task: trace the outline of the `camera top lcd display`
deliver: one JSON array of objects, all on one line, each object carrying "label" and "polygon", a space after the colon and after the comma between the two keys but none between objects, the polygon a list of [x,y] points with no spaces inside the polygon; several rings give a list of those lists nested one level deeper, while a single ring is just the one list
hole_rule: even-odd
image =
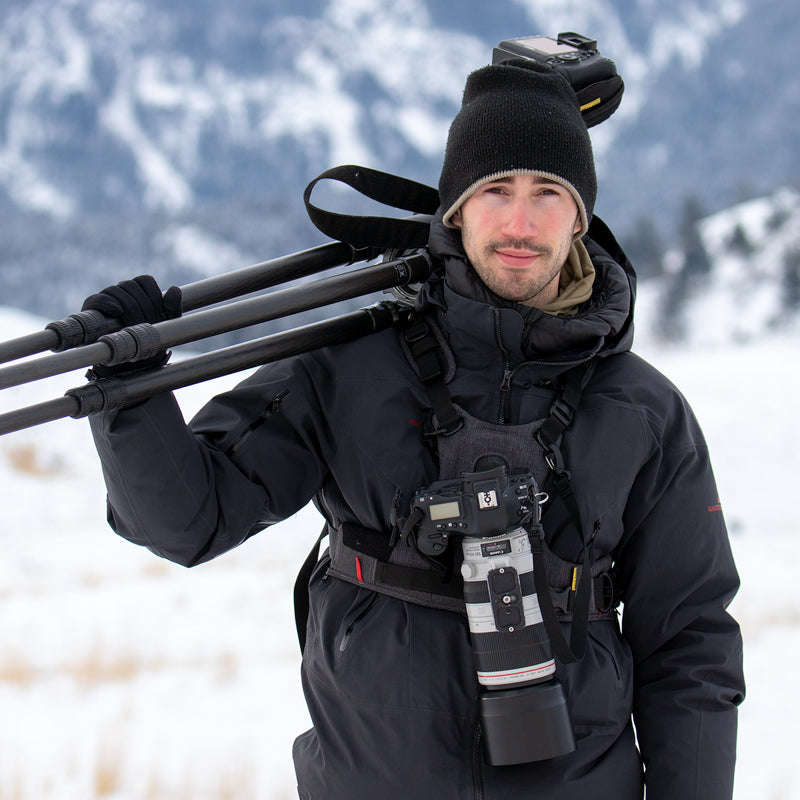
[{"label": "camera top lcd display", "polygon": [[457,517],[461,516],[460,506],[457,500],[429,505],[430,520],[435,521]]},{"label": "camera top lcd display", "polygon": [[540,36],[515,39],[514,42],[519,44],[545,53],[554,55],[566,53],[574,53],[576,49],[575,45],[565,44],[561,44],[548,37]]}]

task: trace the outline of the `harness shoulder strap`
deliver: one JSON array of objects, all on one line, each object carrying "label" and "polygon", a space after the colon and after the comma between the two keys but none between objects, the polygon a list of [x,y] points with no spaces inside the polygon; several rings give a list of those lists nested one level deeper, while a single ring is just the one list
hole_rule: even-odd
[{"label": "harness shoulder strap", "polygon": [[413,317],[403,332],[403,336],[410,352],[416,363],[430,401],[436,425],[427,424],[423,434],[428,438],[439,435],[451,435],[462,427],[463,423],[453,404],[445,379],[445,374],[442,366],[444,358],[440,344],[433,331],[428,317],[424,314]]}]

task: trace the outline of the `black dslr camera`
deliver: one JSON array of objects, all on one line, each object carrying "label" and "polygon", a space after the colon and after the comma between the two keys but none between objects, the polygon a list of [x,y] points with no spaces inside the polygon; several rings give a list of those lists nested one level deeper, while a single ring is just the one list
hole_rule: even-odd
[{"label": "black dslr camera", "polygon": [[417,491],[413,506],[425,512],[417,530],[417,548],[426,555],[438,555],[446,549],[450,535],[482,538],[502,534],[532,514],[538,515],[538,487],[532,476],[525,471],[507,472],[504,466],[481,473],[469,473],[459,479],[435,482],[430,487]]},{"label": "black dslr camera", "polygon": [[480,703],[484,745],[488,762],[498,766],[542,760],[573,751],[575,743],[561,683],[554,677],[555,663],[536,594],[531,537],[544,537],[540,524],[540,506],[546,497],[528,471],[511,471],[502,466],[481,472],[463,474],[460,479],[436,482],[416,492],[411,508],[421,517],[414,534],[416,547],[423,555],[434,556],[442,554],[453,536],[461,538],[463,590],[478,680],[482,688]]},{"label": "black dslr camera", "polygon": [[563,32],[555,39],[543,36],[522,37],[502,41],[494,48],[492,64],[496,64],[515,59],[527,59],[551,66],[565,76],[570,82],[579,100],[582,115],[588,128],[609,118],[619,106],[625,85],[617,72],[615,63],[599,54],[597,41],[573,32]]}]

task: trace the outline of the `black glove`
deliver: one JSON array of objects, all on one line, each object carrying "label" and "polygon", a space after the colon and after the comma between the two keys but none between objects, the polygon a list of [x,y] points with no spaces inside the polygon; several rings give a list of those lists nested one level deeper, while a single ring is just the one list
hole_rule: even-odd
[{"label": "black glove", "polygon": [[[118,319],[124,328],[143,323],[154,324],[165,320],[180,317],[182,313],[182,300],[180,287],[173,286],[163,295],[155,279],[149,275],[143,275],[107,287],[100,292],[87,297],[82,306],[81,311],[95,310],[110,318]],[[107,377],[115,375],[129,374],[162,365],[170,356],[165,350],[153,356],[144,360],[111,366],[97,365],[91,370],[97,377]]]},{"label": "black glove", "polygon": [[164,296],[154,278],[149,275],[142,275],[130,280],[125,280],[88,297],[84,302],[81,310],[95,310],[107,317],[119,319],[124,327],[142,323],[155,323],[182,316],[180,287],[171,287]]}]

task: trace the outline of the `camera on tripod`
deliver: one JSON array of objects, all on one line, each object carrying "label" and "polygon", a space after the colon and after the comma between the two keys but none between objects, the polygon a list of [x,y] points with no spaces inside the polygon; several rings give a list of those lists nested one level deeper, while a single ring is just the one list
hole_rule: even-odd
[{"label": "camera on tripod", "polygon": [[529,472],[522,470],[508,471],[504,465],[481,472],[464,474],[459,479],[436,482],[417,491],[411,506],[422,517],[415,531],[415,545],[422,554],[434,557],[443,553],[454,535],[461,538],[463,557],[461,571],[464,582],[464,596],[478,680],[482,687],[480,703],[485,753],[490,764],[503,765],[542,760],[570,752],[576,748],[561,683],[554,677],[555,663],[536,594],[531,537],[543,537],[540,507],[546,498]]}]

